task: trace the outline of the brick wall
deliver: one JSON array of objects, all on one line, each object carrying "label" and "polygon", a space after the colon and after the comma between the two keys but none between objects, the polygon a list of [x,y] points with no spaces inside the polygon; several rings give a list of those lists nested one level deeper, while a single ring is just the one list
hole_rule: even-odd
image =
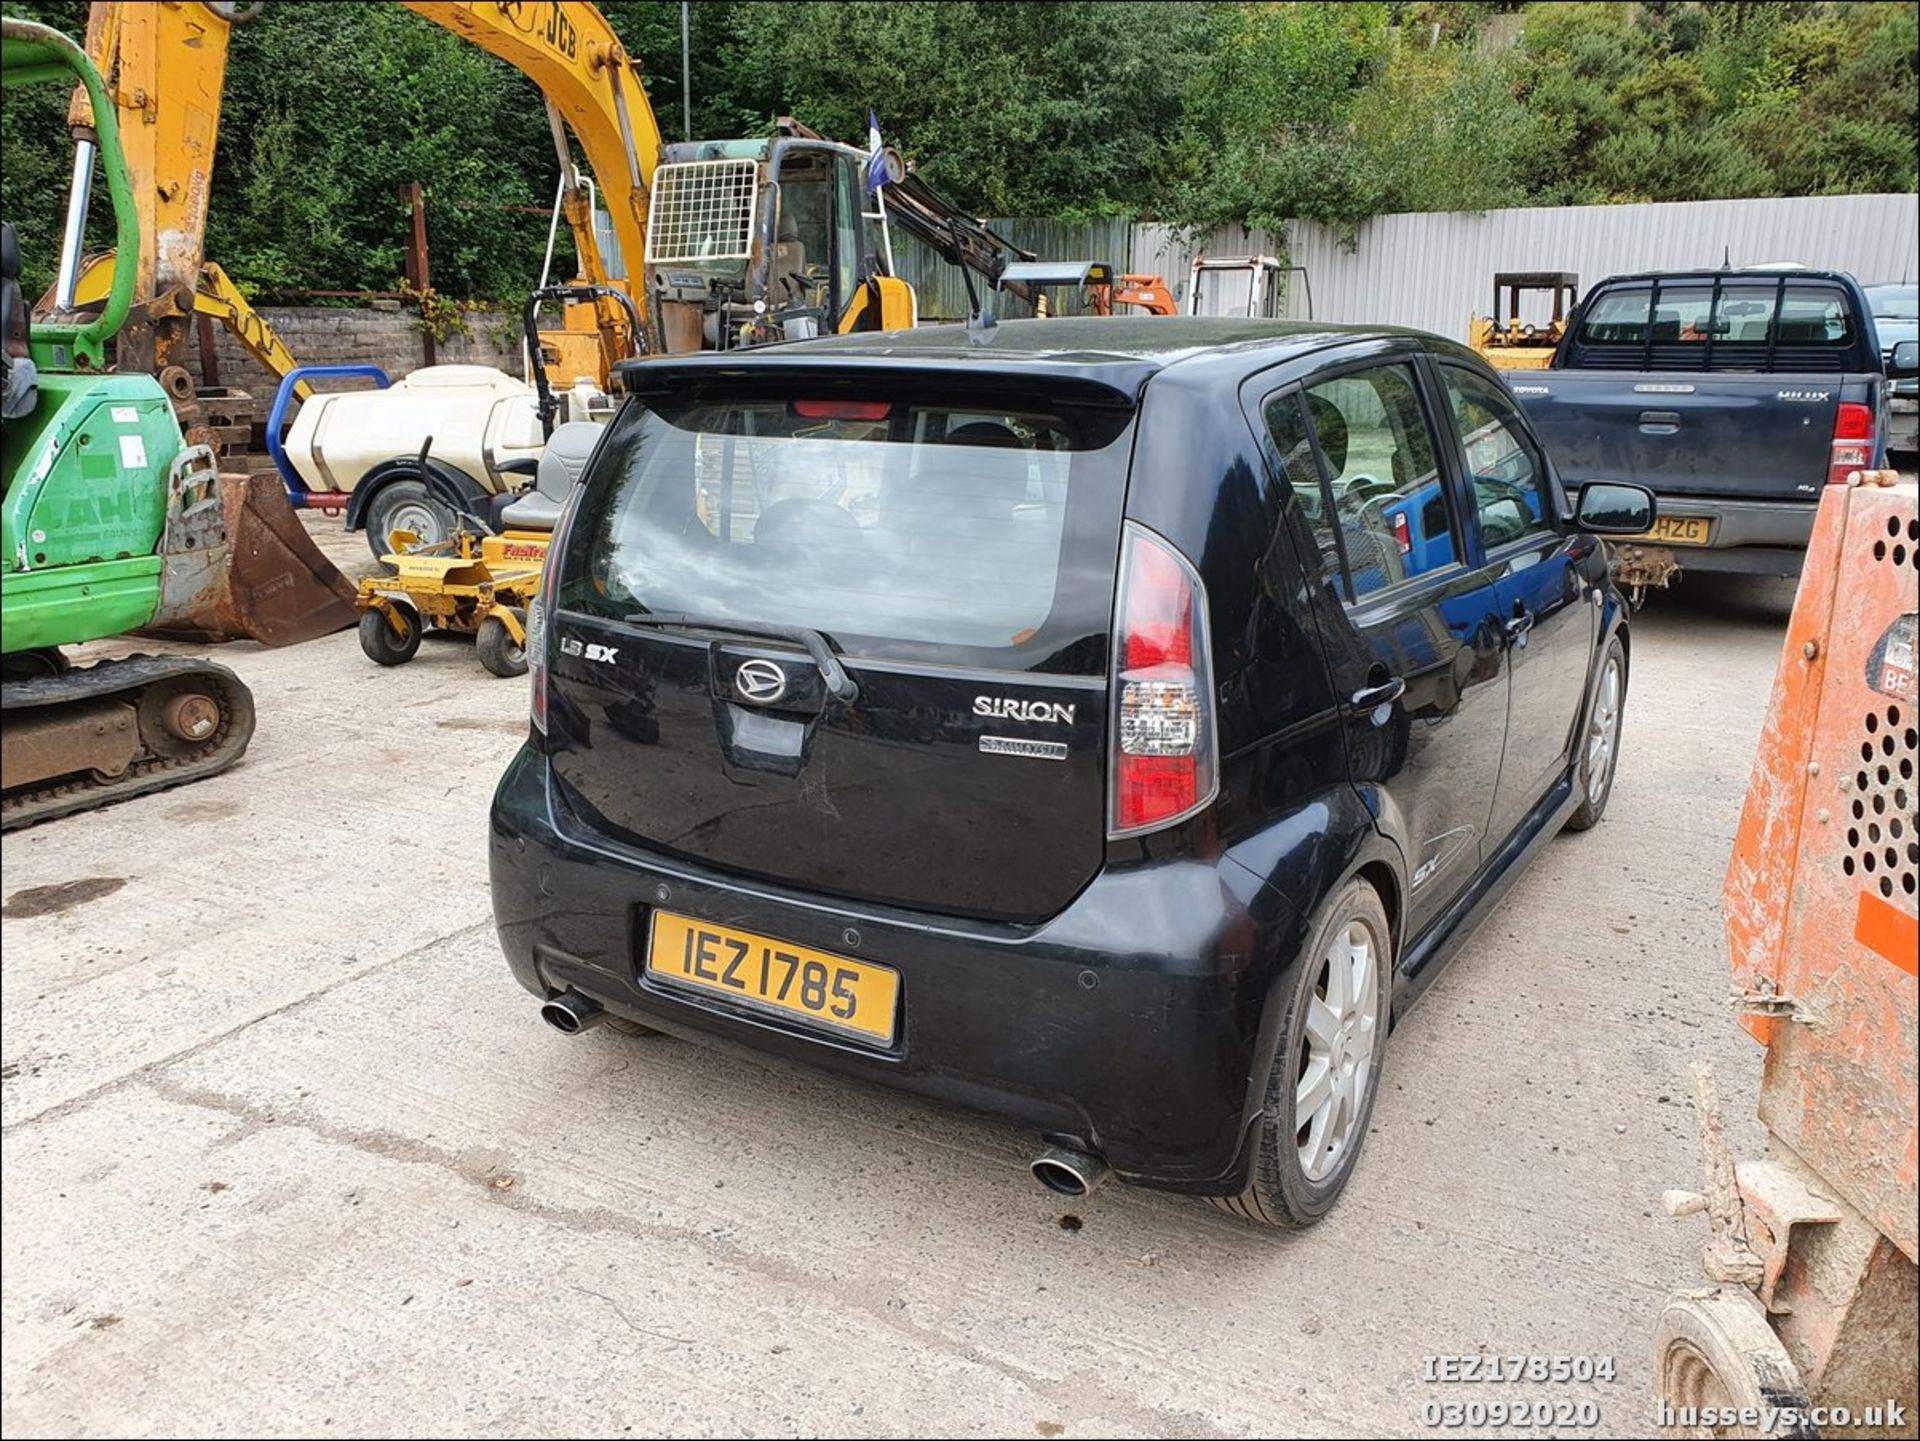
[{"label": "brick wall", "polygon": [[[259,308],[263,315],[300,364],[377,364],[395,380],[425,363],[418,314],[410,310],[301,306]],[[515,312],[465,312],[469,335],[455,334],[437,345],[437,362],[491,365],[518,377],[521,372],[519,321]],[[278,379],[252,359],[229,332],[215,323],[213,329],[219,384],[252,393],[262,419],[276,389]],[[190,349],[187,365],[198,381],[202,375],[197,344]],[[317,388],[357,388],[364,382],[316,382]]]}]

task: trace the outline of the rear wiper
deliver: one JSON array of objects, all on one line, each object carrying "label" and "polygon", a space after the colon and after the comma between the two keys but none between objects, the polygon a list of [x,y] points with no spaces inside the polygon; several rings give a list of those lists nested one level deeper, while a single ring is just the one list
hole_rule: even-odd
[{"label": "rear wiper", "polygon": [[830,638],[820,631],[809,628],[771,623],[742,624],[734,621],[673,612],[640,612],[624,617],[627,624],[710,630],[753,638],[783,640],[800,646],[806,650],[820,672],[830,693],[849,705],[858,698],[859,688],[831,650]]}]

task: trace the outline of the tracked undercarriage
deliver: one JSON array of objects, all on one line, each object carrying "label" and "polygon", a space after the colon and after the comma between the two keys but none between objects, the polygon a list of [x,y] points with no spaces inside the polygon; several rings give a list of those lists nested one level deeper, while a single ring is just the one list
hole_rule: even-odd
[{"label": "tracked undercarriage", "polygon": [[253,698],[231,669],[191,657],[140,655],[64,670],[43,651],[11,658],[3,692],[4,746],[0,754],[4,795],[0,797],[0,829],[12,829],[210,776],[230,767],[243,755],[255,727]]}]

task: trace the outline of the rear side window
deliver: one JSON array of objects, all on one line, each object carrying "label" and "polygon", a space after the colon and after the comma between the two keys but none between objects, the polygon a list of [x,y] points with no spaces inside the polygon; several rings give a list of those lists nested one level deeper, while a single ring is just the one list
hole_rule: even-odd
[{"label": "rear side window", "polygon": [[737,398],[691,394],[628,404],[602,450],[563,562],[560,606],[615,620],[642,611],[734,622],[801,626],[824,632],[844,651],[876,656],[923,656],[1016,668],[1098,673],[1105,651],[1073,645],[1105,630],[1123,498],[1126,415],[1093,417],[980,398],[964,404],[842,398]]},{"label": "rear side window", "polygon": [[1411,369],[1404,365],[1384,365],[1347,373],[1305,387],[1306,412],[1328,472],[1327,496],[1315,526],[1323,557],[1331,546],[1343,560],[1353,600],[1458,562],[1460,553],[1435,455],[1433,438]]}]

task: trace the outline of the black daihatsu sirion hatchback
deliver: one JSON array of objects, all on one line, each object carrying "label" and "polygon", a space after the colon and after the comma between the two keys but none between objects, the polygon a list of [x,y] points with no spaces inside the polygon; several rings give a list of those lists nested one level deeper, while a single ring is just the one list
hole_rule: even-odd
[{"label": "black daihatsu sirion hatchback", "polygon": [[491,815],[491,896],[512,971],[564,1032],[610,1019],[870,1078],[1014,1118],[1038,1135],[1040,1180],[1075,1195],[1106,1176],[1211,1196],[1251,1219],[1297,1226],[1321,1216],[1343,1187],[1366,1132],[1392,1023],[1546,839],[1599,820],[1613,779],[1628,672],[1627,618],[1596,534],[1646,531],[1653,500],[1636,487],[1592,483],[1571,511],[1547,457],[1497,375],[1461,346],[1414,332],[1220,319],[1024,320],[640,362],[563,518],[530,630],[532,733],[500,783]]}]

